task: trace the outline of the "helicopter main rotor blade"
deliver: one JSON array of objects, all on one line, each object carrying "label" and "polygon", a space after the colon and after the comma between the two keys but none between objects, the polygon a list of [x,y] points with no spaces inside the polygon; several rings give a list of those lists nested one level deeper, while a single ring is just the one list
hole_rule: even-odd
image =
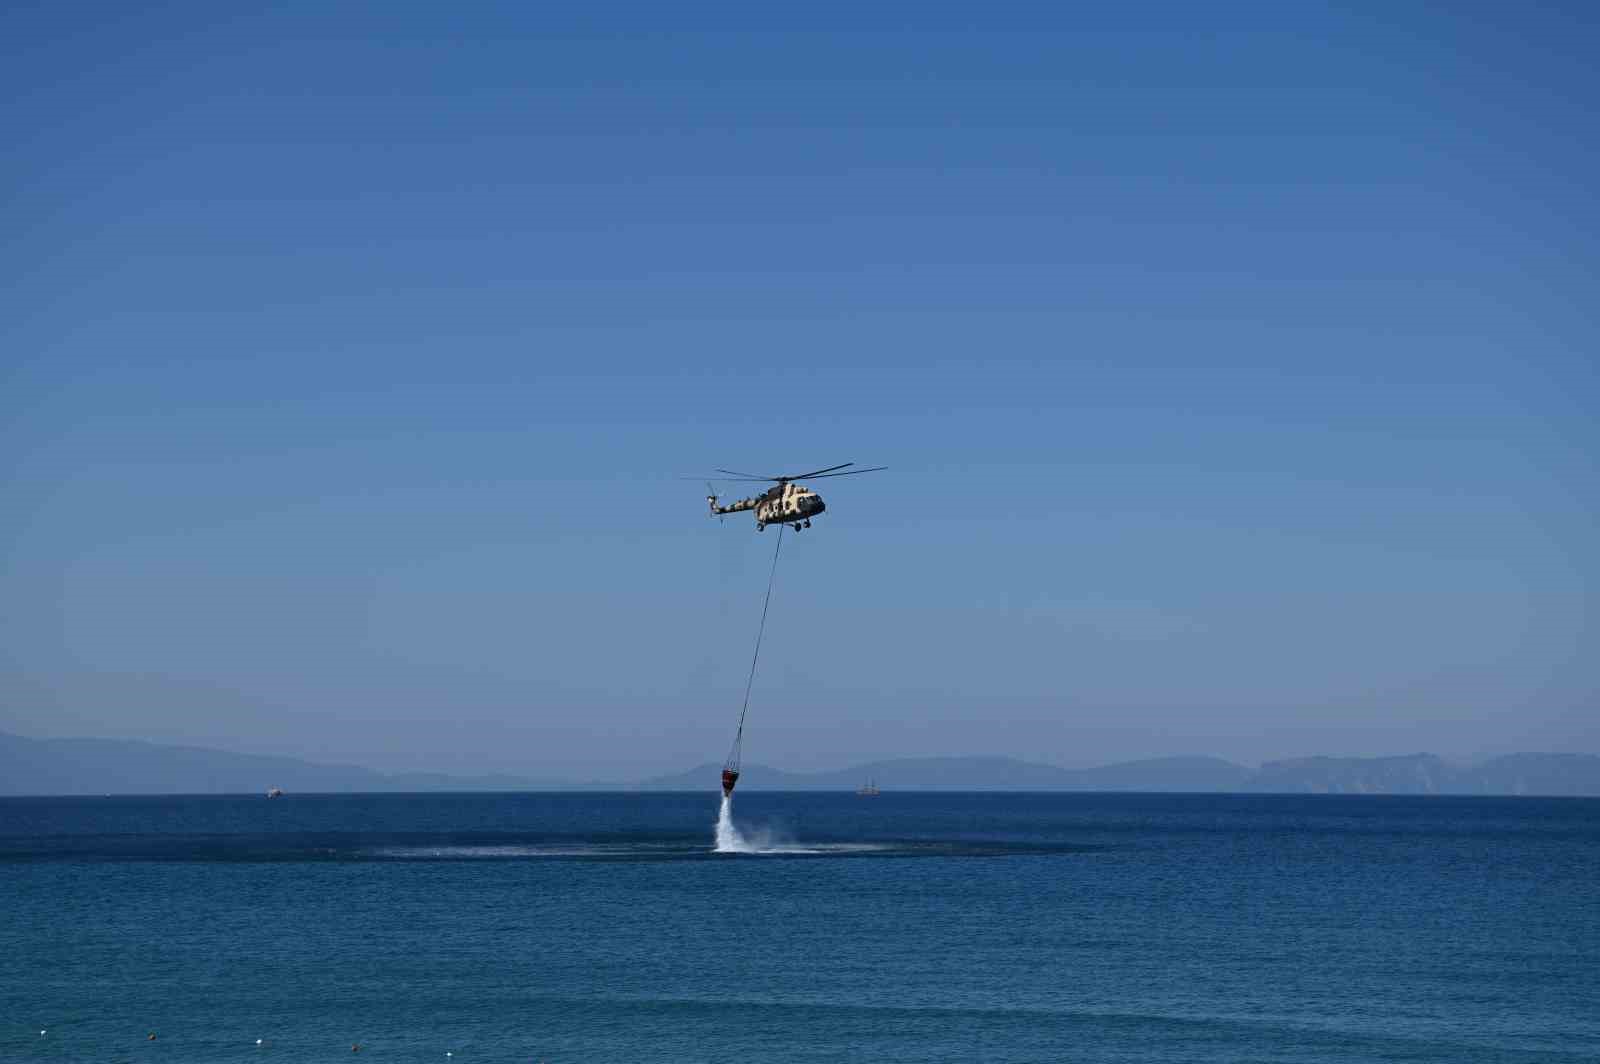
[{"label": "helicopter main rotor blade", "polygon": [[807,473],[789,476],[782,479],[795,480],[808,479],[823,474],[851,466],[853,463],[848,462],[831,467],[828,467]]},{"label": "helicopter main rotor blade", "polygon": [[[889,467],[872,467],[865,469],[849,469],[854,463],[849,462],[801,474],[774,476],[764,476],[719,468],[715,471],[725,475],[716,479],[757,482],[784,483],[883,470]],[[684,479],[703,479],[701,478],[680,478]]]},{"label": "helicopter main rotor blade", "polygon": [[826,479],[826,478],[858,474],[888,469],[890,467],[872,467],[844,472],[838,472],[813,475],[803,478],[806,479]]},{"label": "helicopter main rotor blade", "polygon": [[[723,476],[708,479],[719,482],[742,482],[746,481],[766,483],[771,481],[771,478],[744,477],[731,477]],[[674,478],[681,481],[705,482],[708,478],[701,476],[686,476]]]}]

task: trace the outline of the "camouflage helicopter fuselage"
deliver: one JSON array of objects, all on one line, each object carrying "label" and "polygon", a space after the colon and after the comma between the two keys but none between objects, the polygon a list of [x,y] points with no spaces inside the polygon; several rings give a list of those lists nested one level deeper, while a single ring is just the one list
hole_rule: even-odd
[{"label": "camouflage helicopter fuselage", "polygon": [[708,496],[711,514],[717,516],[753,510],[758,531],[763,530],[767,524],[786,523],[798,530],[809,525],[811,517],[819,515],[827,509],[820,495],[798,484],[785,482],[755,496],[739,500],[725,506],[718,505],[717,496]]}]

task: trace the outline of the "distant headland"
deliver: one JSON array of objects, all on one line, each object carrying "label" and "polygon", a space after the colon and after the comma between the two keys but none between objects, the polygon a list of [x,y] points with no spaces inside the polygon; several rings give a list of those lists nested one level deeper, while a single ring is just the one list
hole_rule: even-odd
[{"label": "distant headland", "polygon": [[[853,791],[870,778],[884,791],[997,791],[1388,794],[1600,796],[1600,755],[1518,752],[1467,766],[1423,753],[1402,756],[1367,758],[1312,757],[1272,761],[1255,768],[1208,756],[1172,757],[1131,761],[1083,769],[1070,769],[1005,757],[965,756],[880,760],[834,771],[797,773],[746,763],[740,791]],[[709,763],[683,773],[629,781],[579,781],[504,775],[460,776],[441,773],[384,773],[354,765],[320,764],[292,758],[110,739],[32,739],[0,732],[0,795],[198,794],[265,793],[272,786],[293,793],[461,791],[716,791],[719,766]]]}]

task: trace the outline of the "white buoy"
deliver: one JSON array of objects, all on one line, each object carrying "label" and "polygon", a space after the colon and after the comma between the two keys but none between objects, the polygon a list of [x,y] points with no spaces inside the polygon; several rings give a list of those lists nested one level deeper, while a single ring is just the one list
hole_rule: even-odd
[{"label": "white buoy", "polygon": [[258,1047],[259,1046],[263,1045],[263,1039],[258,1038],[255,1043]]},{"label": "white buoy", "polygon": [[45,1029],[40,1029],[39,1033],[41,1037],[45,1036],[47,1032]]}]

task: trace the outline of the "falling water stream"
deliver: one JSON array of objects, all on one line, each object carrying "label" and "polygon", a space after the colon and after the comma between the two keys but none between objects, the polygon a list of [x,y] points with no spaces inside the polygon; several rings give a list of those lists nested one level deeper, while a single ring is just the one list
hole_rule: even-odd
[{"label": "falling water stream", "polygon": [[732,819],[732,794],[724,794],[721,799],[719,815],[716,825],[716,838],[715,853],[748,853],[752,850],[734,825]]}]

